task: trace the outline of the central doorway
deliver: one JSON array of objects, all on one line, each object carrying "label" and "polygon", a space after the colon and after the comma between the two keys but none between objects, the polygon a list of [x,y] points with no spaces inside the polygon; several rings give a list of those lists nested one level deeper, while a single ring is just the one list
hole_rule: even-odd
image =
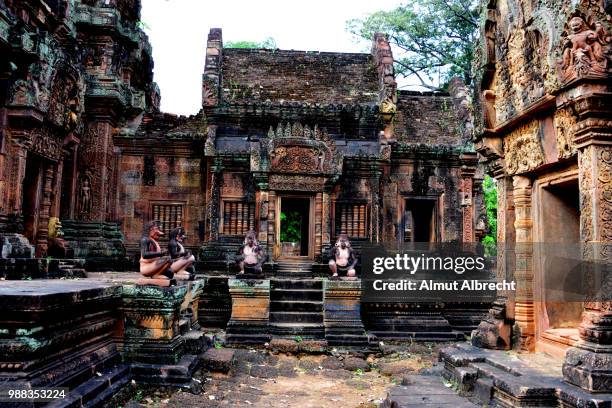
[{"label": "central doorway", "polygon": [[311,241],[312,235],[312,222],[313,218],[312,209],[312,197],[306,196],[281,196],[277,222],[277,243],[279,246],[281,258],[311,258],[313,246]]}]

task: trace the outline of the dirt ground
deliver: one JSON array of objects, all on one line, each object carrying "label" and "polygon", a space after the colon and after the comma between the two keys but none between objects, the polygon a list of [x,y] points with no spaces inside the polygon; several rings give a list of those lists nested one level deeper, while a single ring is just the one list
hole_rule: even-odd
[{"label": "dirt ground", "polygon": [[113,407],[127,408],[160,407],[166,408],[201,407],[206,408],[229,407],[296,408],[336,408],[340,407],[359,408],[375,408],[386,396],[387,390],[401,381],[402,375],[430,371],[437,360],[437,352],[446,344],[417,343],[410,345],[383,345],[381,353],[366,355],[335,352],[328,355],[300,355],[276,354],[267,350],[243,349],[236,350],[236,364],[229,375],[199,371],[194,378],[202,383],[202,392],[198,395],[182,391],[173,392],[152,388],[143,388],[133,383],[128,402],[114,401]]}]

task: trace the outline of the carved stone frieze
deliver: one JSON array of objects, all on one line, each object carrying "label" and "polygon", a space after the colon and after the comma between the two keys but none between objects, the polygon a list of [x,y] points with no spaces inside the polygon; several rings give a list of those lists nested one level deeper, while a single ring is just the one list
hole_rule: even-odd
[{"label": "carved stone frieze", "polygon": [[62,155],[62,147],[60,143],[54,138],[47,134],[43,133],[38,133],[33,137],[33,141],[29,150],[41,156],[51,160],[56,161],[60,159]]},{"label": "carved stone frieze", "polygon": [[576,117],[570,109],[566,108],[567,109],[561,109],[556,111],[554,117],[554,124],[556,132],[556,141],[558,156],[559,159],[563,159],[571,157],[576,154],[576,148],[573,141],[573,137],[577,119]]},{"label": "carved stone frieze", "polygon": [[271,190],[288,191],[323,191],[325,184],[325,177],[302,175],[287,175],[271,174],[269,180],[269,187]]},{"label": "carved stone frieze", "polygon": [[503,142],[504,146],[504,154],[507,174],[512,175],[527,172],[535,169],[544,163],[544,158],[539,136],[539,122],[535,120],[527,124],[519,127],[506,136]]}]

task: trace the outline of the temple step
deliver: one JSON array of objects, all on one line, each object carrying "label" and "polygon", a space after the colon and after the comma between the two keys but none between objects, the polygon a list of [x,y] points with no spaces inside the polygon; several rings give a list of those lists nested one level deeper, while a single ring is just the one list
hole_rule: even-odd
[{"label": "temple step", "polygon": [[461,332],[457,332],[453,331],[451,332],[419,331],[369,331],[379,339],[392,340],[406,340],[410,339],[424,341],[440,341],[463,340],[465,339],[465,335]]},{"label": "temple step", "polygon": [[270,323],[272,334],[276,336],[298,336],[306,338],[311,338],[320,339],[324,338],[325,331],[322,323]]},{"label": "temple step", "polygon": [[277,311],[284,312],[293,312],[297,311],[310,312],[319,312],[319,313],[323,311],[323,302],[319,301],[298,301],[285,300],[281,301],[272,301],[270,309],[272,313]]},{"label": "temple step", "polygon": [[316,280],[312,279],[308,280],[303,280],[281,279],[276,279],[271,282],[273,290],[274,288],[282,289],[313,289],[322,290],[323,286],[323,280]]},{"label": "temple step", "polygon": [[294,278],[312,278],[312,262],[298,261],[282,261],[277,264],[275,270],[275,276],[279,277]]},{"label": "temple step", "polygon": [[270,324],[272,334],[276,336],[294,337],[296,336],[319,339],[324,337],[323,314],[323,281],[313,279],[272,279],[271,284]]},{"label": "temple step", "polygon": [[131,380],[131,377],[128,364],[122,364],[99,374],[99,375],[82,384],[75,388],[70,390],[65,399],[58,400],[46,406],[51,408],[70,407],[76,406],[81,407],[98,407],[105,406],[105,402],[109,400]]},{"label": "temple step", "polygon": [[321,323],[321,325],[323,321],[323,317],[321,312],[313,312],[295,311],[291,312],[270,312],[270,322],[275,323]]},{"label": "temple step", "polygon": [[271,301],[323,301],[323,294],[322,290],[316,289],[301,289],[273,289],[271,292]]}]

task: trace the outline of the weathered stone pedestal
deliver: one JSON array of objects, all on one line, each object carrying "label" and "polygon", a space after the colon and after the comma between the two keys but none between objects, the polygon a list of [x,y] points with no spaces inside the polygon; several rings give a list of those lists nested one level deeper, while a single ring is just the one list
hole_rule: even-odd
[{"label": "weathered stone pedestal", "polygon": [[[0,285],[0,356],[0,382],[13,388],[50,387],[68,387],[71,393],[61,406],[82,406],[93,400],[102,401],[109,398],[129,381],[129,368],[122,362],[115,343],[114,335],[117,331],[121,290],[120,286],[99,282],[79,281],[39,280],[7,282]],[[19,406],[34,406],[31,402]]]},{"label": "weathered stone pedestal", "polygon": [[226,330],[227,337],[226,338],[228,344],[263,344],[270,341],[269,321],[270,301],[270,280],[229,279],[228,282],[229,291],[232,299],[232,314]]},{"label": "weathered stone pedestal", "polygon": [[569,349],[566,353],[563,368],[563,376],[566,381],[590,392],[603,393],[612,393],[612,313],[610,309],[611,302],[589,302],[583,313],[581,325],[579,331],[581,340],[576,346]]},{"label": "weathered stone pedestal", "polygon": [[188,354],[185,337],[181,335],[181,306],[185,310],[198,300],[202,287],[202,282],[196,281],[183,285],[164,288],[151,286],[124,286],[123,291],[123,302],[122,306],[124,329],[123,354],[124,360],[130,362],[132,374],[137,381],[188,388],[194,388],[192,376],[199,363],[197,355],[201,350],[189,350],[194,354]]},{"label": "weathered stone pedestal", "polygon": [[493,304],[486,318],[481,322],[476,330],[472,331],[471,342],[473,346],[484,348],[506,350],[511,349],[511,326],[507,320],[505,311],[506,309],[505,298],[498,298]]},{"label": "weathered stone pedestal", "polygon": [[361,281],[357,280],[347,281],[340,281],[324,280],[324,316],[325,338],[329,346],[358,347],[364,347],[368,346],[368,337],[361,319],[361,310],[360,306],[361,294]]}]

